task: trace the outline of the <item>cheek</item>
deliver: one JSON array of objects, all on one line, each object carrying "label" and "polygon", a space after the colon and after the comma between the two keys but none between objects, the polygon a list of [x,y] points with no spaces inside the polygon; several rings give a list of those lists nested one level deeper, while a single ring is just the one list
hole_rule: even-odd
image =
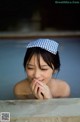
[{"label": "cheek", "polygon": [[32,77],[33,76],[33,72],[29,70],[26,70],[26,73],[28,77]]},{"label": "cheek", "polygon": [[44,76],[46,77],[44,78],[51,78],[52,76],[52,72],[50,71],[46,72],[45,72]]}]

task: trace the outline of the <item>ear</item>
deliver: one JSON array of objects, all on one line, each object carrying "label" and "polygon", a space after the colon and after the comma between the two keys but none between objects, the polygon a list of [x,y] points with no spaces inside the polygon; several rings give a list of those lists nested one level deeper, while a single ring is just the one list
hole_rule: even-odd
[{"label": "ear", "polygon": [[54,69],[53,74],[55,74],[59,71],[57,70],[55,70]]}]

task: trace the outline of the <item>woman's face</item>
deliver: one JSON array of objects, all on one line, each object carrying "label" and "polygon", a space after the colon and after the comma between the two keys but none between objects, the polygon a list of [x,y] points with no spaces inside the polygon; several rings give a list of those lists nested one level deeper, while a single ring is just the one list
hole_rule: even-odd
[{"label": "woman's face", "polygon": [[36,55],[33,55],[30,61],[28,62],[26,66],[26,70],[27,76],[30,81],[34,80],[38,80],[45,83],[46,84],[52,79],[53,69],[52,71],[51,67],[48,66],[46,62],[45,62],[41,56],[40,57],[40,64],[41,68],[39,68],[37,57]]}]

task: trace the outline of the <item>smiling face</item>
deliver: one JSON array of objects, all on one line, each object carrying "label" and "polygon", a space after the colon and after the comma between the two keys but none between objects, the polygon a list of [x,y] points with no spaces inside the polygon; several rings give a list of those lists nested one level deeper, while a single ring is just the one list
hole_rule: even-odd
[{"label": "smiling face", "polygon": [[[26,71],[28,79],[31,81],[35,79],[45,83],[47,84],[50,80],[51,82],[53,72],[54,72],[50,66],[48,66],[48,65],[43,59],[40,55],[39,59],[39,63],[38,60],[37,56],[38,55],[34,54],[29,62],[27,62],[26,67]],[[40,62],[40,67],[39,65]]]}]

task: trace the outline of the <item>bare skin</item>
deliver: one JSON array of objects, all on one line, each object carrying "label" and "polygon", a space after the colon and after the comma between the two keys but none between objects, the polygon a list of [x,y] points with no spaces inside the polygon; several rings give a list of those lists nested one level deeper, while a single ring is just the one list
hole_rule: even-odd
[{"label": "bare skin", "polygon": [[41,69],[39,68],[37,59],[36,55],[33,55],[30,61],[30,62],[27,63],[26,67],[27,79],[25,79],[17,83],[14,88],[14,92],[15,96],[19,99],[48,99],[62,97],[69,97],[70,93],[70,88],[69,86],[65,81],[56,79],[54,78],[52,78],[52,76],[55,72],[54,68],[53,71],[46,63],[43,59],[44,58],[40,57],[40,61]]},{"label": "bare skin", "polygon": [[[58,98],[64,97],[68,97],[70,94],[70,90],[69,86],[65,81],[54,79],[52,79],[51,84],[47,85],[50,90],[50,95],[48,95],[49,97],[46,96],[46,94],[44,98],[43,97],[43,95],[40,95],[39,99],[45,99],[53,98],[57,98],[60,97]],[[31,87],[31,86],[33,83],[31,85],[27,79],[24,80],[19,82],[15,85],[14,89],[14,93],[18,99],[34,99],[39,98],[35,96],[37,95],[34,96],[35,92],[33,89],[34,93],[32,92]],[[36,91],[39,92],[36,94],[39,94],[40,91]],[[36,80],[35,83],[37,82]]]}]

